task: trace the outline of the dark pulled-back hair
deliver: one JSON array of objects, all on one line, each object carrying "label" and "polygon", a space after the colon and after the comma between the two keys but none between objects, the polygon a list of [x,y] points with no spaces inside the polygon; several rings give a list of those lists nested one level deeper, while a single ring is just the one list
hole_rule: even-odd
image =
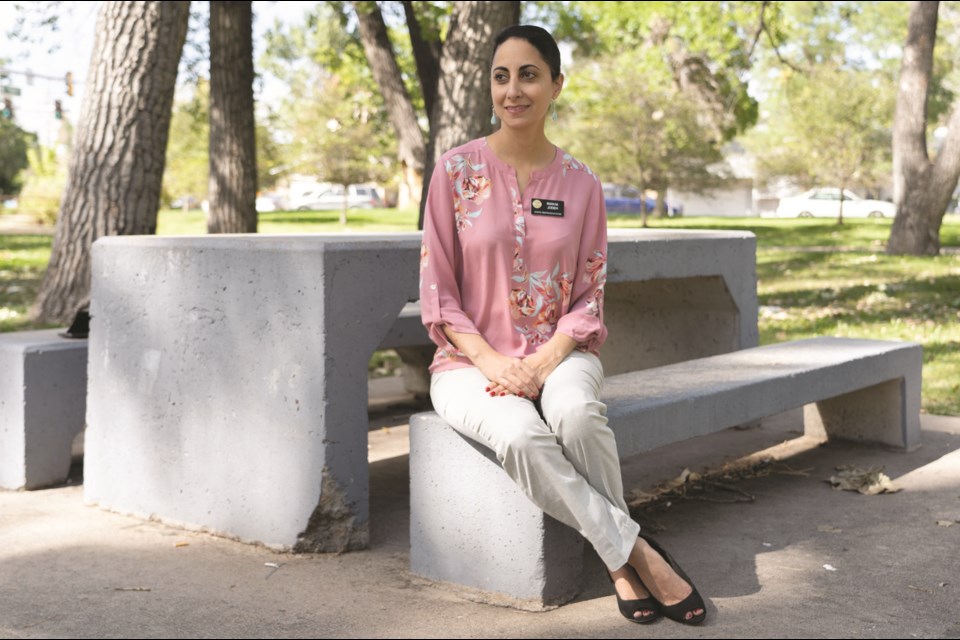
[{"label": "dark pulled-back hair", "polygon": [[497,35],[494,42],[493,57],[501,45],[509,39],[522,39],[537,49],[550,68],[552,79],[556,80],[560,75],[561,58],[558,46],[551,34],[543,28],[532,25],[514,25],[506,28]]}]

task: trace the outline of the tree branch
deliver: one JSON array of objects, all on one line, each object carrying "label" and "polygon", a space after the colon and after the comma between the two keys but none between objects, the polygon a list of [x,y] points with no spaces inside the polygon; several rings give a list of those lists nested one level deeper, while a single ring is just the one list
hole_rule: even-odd
[{"label": "tree branch", "polygon": [[769,1],[766,0],[761,3],[758,28],[755,33],[747,55],[748,60],[752,59],[755,48],[761,36],[765,32],[764,21],[764,12]]},{"label": "tree branch", "polygon": [[762,34],[765,34],[772,48],[778,59],[782,64],[795,71],[800,73],[804,73],[804,71],[783,57],[779,49],[779,45],[776,41],[765,18],[765,11],[770,4],[769,0],[765,0],[761,5],[759,18],[760,22],[757,33],[756,33],[748,55],[749,60],[752,56],[757,42]]}]

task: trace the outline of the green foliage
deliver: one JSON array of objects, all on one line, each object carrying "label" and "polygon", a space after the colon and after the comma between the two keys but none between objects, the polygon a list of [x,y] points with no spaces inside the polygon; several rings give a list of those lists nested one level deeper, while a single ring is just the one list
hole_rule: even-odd
[{"label": "green foliage", "polygon": [[15,195],[19,193],[23,183],[21,172],[29,166],[27,149],[36,144],[36,136],[22,129],[12,122],[0,117],[0,195]]},{"label": "green foliage", "polygon": [[162,186],[162,203],[166,204],[175,199],[188,196],[201,200],[207,198],[209,169],[209,81],[199,80],[192,86],[186,88],[190,93],[189,97],[180,101],[174,105],[170,127],[170,132],[166,155],[166,163]]},{"label": "green foliage", "polygon": [[67,181],[67,169],[65,159],[58,158],[58,152],[52,149],[34,146],[28,152],[29,167],[25,174],[24,184],[18,199],[18,209],[20,213],[28,214],[40,223],[52,225],[56,222],[59,212],[61,200]]},{"label": "green foliage", "polygon": [[284,166],[285,172],[312,175],[331,183],[350,184],[384,180],[393,173],[396,144],[381,96],[358,38],[347,30],[347,15],[333,3],[320,5],[308,15],[306,25],[287,28],[278,27],[269,33],[267,48],[260,65],[288,84],[289,92],[285,99],[271,108],[270,122],[274,129],[273,163]]},{"label": "green foliage", "polygon": [[[841,1],[837,2],[802,1],[777,4],[779,15],[778,27],[784,44],[778,49],[782,61],[771,48],[764,49],[758,57],[753,75],[755,91],[764,96],[764,110],[772,115],[767,121],[774,127],[773,118],[783,118],[786,91],[797,84],[796,75],[810,76],[810,85],[825,81],[824,76],[846,74],[846,78],[839,78],[827,92],[818,96],[820,101],[841,99],[838,93],[847,92],[846,82],[853,82],[852,89],[885,111],[881,119],[875,114],[864,125],[873,130],[880,119],[889,130],[892,122],[894,102],[907,26],[909,8],[906,3]],[[960,40],[955,36],[960,30],[960,11],[954,3],[941,3],[937,43],[934,52],[934,69],[928,96],[927,117],[931,133],[946,120],[960,84]],[[860,86],[866,77],[876,90],[872,96]],[[769,147],[775,140],[769,139],[758,142],[760,147]],[[807,105],[807,111],[816,111],[816,105]]]},{"label": "green foliage", "polygon": [[722,145],[757,121],[757,103],[746,91],[753,35],[745,25],[756,22],[758,4],[746,2],[701,3],[650,2],[573,2],[555,13],[552,25],[558,37],[574,43],[575,62],[570,70],[561,104],[569,104],[561,129],[555,134],[561,144],[570,149],[610,182],[622,182],[663,191],[669,186],[702,193],[720,185],[727,176],[721,168]]},{"label": "green foliage", "polygon": [[[194,82],[180,88],[181,98],[175,102],[173,108],[163,181],[161,205],[165,206],[175,199],[190,196],[199,201],[207,199],[209,186],[209,81],[198,77]],[[278,143],[272,134],[275,116],[268,113],[263,116],[258,115],[255,125],[258,183],[258,190],[270,189],[275,186],[282,173],[278,169],[283,163]]]},{"label": "green foliage", "polygon": [[29,309],[37,295],[50,255],[52,237],[40,235],[0,235],[0,332],[43,327],[28,323],[27,316]]},{"label": "green foliage", "polygon": [[556,28],[558,37],[574,41],[576,60],[606,58],[625,52],[646,50],[636,74],[646,79],[645,86],[672,80],[682,92],[699,103],[702,118],[710,122],[725,141],[754,124],[757,117],[757,103],[747,92],[747,74],[751,67],[750,53],[753,39],[751,28],[757,22],[759,4],[752,2],[575,2],[558,16]]},{"label": "green foliage", "polygon": [[276,128],[276,114],[268,113],[263,116],[258,116],[255,123],[255,140],[257,163],[258,192],[275,188],[282,177],[284,169],[283,147],[274,137],[273,132]]},{"label": "green foliage", "polygon": [[783,74],[779,92],[772,97],[778,116],[746,137],[744,141],[757,157],[758,182],[764,183],[774,178],[789,176],[806,186],[857,187],[873,191],[886,183],[891,169],[891,133],[895,88],[881,72],[833,66],[831,62],[803,74],[787,71]]},{"label": "green foliage", "polygon": [[569,77],[568,101],[572,105],[564,112],[564,126],[557,130],[558,141],[610,182],[628,183],[641,188],[665,189],[668,185],[695,190],[717,182],[717,177],[706,170],[708,166],[721,160],[720,141],[702,122],[698,105],[688,96],[677,89],[662,70],[659,78],[648,72],[650,51],[641,50],[582,64]]}]

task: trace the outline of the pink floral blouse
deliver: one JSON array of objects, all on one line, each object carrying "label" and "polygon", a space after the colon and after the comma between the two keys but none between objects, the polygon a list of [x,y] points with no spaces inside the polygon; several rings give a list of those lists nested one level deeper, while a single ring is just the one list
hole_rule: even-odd
[{"label": "pink floral blouse", "polygon": [[607,254],[606,210],[600,181],[589,168],[558,148],[553,162],[543,170],[533,172],[524,193],[520,193],[515,171],[491,152],[484,137],[446,152],[437,164],[431,180],[426,209],[420,265],[420,298],[423,322],[438,349],[429,370],[434,373],[473,365],[447,338],[441,327],[448,324],[455,332],[480,334],[497,352],[518,358],[530,355],[558,331],[576,340],[580,350],[596,353],[607,336],[602,313]]}]

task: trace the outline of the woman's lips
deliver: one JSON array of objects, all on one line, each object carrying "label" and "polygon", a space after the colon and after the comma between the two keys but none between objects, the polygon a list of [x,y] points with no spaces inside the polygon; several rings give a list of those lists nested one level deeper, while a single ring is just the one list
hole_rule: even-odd
[{"label": "woman's lips", "polygon": [[521,113],[529,108],[528,106],[509,106],[505,107],[508,112],[515,114]]}]

